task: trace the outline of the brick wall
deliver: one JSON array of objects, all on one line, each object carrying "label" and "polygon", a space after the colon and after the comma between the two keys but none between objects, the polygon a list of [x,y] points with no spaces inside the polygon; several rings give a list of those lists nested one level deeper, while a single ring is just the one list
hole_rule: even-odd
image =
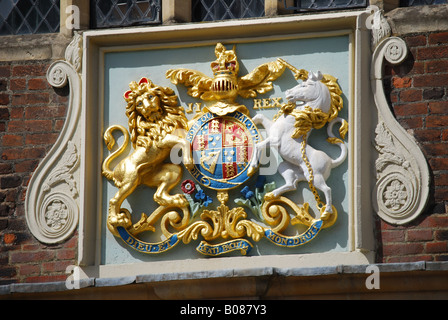
[{"label": "brick wall", "polygon": [[411,51],[403,65],[386,68],[387,77],[385,83],[396,118],[405,129],[414,136],[419,143],[429,164],[432,175],[432,197],[426,211],[418,220],[407,225],[398,227],[390,225],[382,221],[377,220],[378,262],[440,261],[448,261],[448,109],[448,32],[411,34],[403,37]]},{"label": "brick wall", "polygon": [[38,282],[62,280],[66,279],[65,269],[67,265],[74,264],[76,256],[77,236],[73,237],[65,243],[49,246],[42,244],[35,239],[28,230],[24,212],[24,201],[27,187],[32,173],[56,140],[64,122],[67,104],[68,89],[62,89],[57,91],[48,85],[46,78],[46,72],[51,62],[47,60],[35,61],[13,62],[0,63],[0,220],[0,285],[15,282]]},{"label": "brick wall", "polygon": [[[67,104],[68,89],[54,89],[47,84],[45,74],[52,60],[29,61],[0,63],[0,273],[0,285],[15,282],[38,282],[66,280],[65,270],[68,265],[75,264],[77,249],[77,234],[64,243],[49,246],[41,244],[30,234],[25,220],[24,201],[27,186],[32,173],[56,140],[64,122]],[[376,215],[377,262],[438,261],[448,260],[448,86],[448,32],[411,34],[403,37],[411,50],[405,64],[387,69],[386,87],[393,110],[400,123],[418,140],[428,161],[432,175],[432,197],[426,211],[415,221],[404,226],[394,226],[381,221]]]}]

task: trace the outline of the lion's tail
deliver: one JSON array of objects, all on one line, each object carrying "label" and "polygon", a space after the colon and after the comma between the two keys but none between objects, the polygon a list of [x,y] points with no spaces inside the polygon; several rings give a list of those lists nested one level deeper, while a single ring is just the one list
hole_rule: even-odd
[{"label": "lion's tail", "polygon": [[108,180],[113,180],[113,172],[109,167],[111,162],[121,154],[124,152],[129,143],[129,134],[123,126],[119,125],[113,125],[108,128],[105,132],[103,137],[108,150],[111,150],[115,143],[116,142],[114,137],[112,134],[113,131],[117,130],[121,131],[124,137],[124,141],[122,145],[118,149],[113,152],[103,161],[102,168],[102,173]]},{"label": "lion's tail", "polygon": [[[332,162],[332,168],[334,168],[338,166],[344,162],[347,156],[347,151],[348,153],[347,147],[344,141],[342,140],[346,137],[345,136],[348,131],[348,125],[347,121],[341,118],[337,117],[328,124],[327,131],[329,137],[327,141],[333,144],[338,144],[341,149],[341,153],[339,157],[337,159],[333,159]],[[333,133],[333,127],[335,123],[340,123],[341,125],[339,129],[339,133],[341,138],[337,138]]]}]

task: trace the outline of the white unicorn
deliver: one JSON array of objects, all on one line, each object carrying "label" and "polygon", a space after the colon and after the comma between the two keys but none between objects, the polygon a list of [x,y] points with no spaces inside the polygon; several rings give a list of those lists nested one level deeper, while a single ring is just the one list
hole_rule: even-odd
[{"label": "white unicorn", "polygon": [[[340,165],[345,161],[347,154],[347,146],[343,141],[335,137],[332,130],[335,123],[342,123],[346,121],[336,116],[342,105],[334,113],[332,109],[332,97],[328,86],[321,81],[323,77],[320,72],[315,73],[309,72],[307,80],[291,89],[286,91],[286,98],[294,111],[288,113],[282,112],[275,121],[269,120],[266,116],[259,114],[253,118],[254,124],[261,124],[267,131],[266,139],[256,144],[253,157],[250,165],[249,174],[253,174],[257,166],[262,149],[269,145],[277,148],[284,161],[278,166],[278,171],[285,180],[285,184],[265,196],[267,200],[277,198],[285,192],[296,190],[299,181],[310,181],[310,172],[302,152],[302,146],[304,146],[305,153],[312,170],[314,178],[312,182],[316,188],[324,193],[326,202],[324,212],[320,214],[322,220],[328,219],[333,212],[332,205],[332,195],[331,188],[325,183],[332,169]],[[339,142],[341,152],[337,159],[333,159],[324,152],[313,148],[308,144],[303,144],[303,139],[308,137],[312,129],[310,128],[297,136],[298,125],[297,114],[305,110],[309,113],[315,112],[325,116],[319,127],[325,126],[326,120],[331,120],[328,125],[327,132],[330,138]],[[328,117],[333,112],[333,118]],[[341,91],[337,85],[340,96]],[[296,106],[297,101],[302,102]]]}]

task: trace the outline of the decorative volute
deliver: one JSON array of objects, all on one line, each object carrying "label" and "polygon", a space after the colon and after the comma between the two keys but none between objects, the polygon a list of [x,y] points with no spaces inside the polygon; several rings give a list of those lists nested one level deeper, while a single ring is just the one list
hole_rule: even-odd
[{"label": "decorative volute", "polygon": [[70,91],[66,121],[55,144],[42,161],[34,173],[30,181],[25,200],[25,208],[27,224],[33,235],[41,242],[49,244],[57,243],[66,240],[74,231],[77,227],[79,218],[79,196],[78,191],[80,154],[80,138],[77,130],[81,109],[81,78],[78,72],[81,70],[82,39],[81,35],[76,33],[73,39],[66,49],[65,60],[56,61],[49,68],[47,72],[47,81],[54,87],[60,88],[69,83]]},{"label": "decorative volute", "polygon": [[378,157],[376,161],[376,184],[373,195],[373,201],[377,214],[386,222],[399,225],[408,223],[415,219],[425,208],[429,194],[430,176],[426,160],[415,139],[397,122],[386,99],[383,86],[384,60],[394,65],[402,63],[407,56],[408,50],[406,44],[400,37],[390,37],[390,27],[379,9],[374,11],[372,25],[373,51],[371,67],[371,85],[378,114],[378,124],[376,128],[375,148],[378,152]]}]

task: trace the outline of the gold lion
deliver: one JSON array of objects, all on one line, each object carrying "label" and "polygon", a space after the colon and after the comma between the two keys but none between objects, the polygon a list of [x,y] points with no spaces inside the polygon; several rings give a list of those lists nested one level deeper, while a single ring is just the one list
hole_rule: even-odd
[{"label": "gold lion", "polygon": [[[182,169],[180,165],[164,162],[175,145],[180,146],[183,152],[183,163],[189,168],[192,164],[188,142],[184,139],[183,134],[188,128],[187,121],[182,107],[177,105],[177,97],[171,88],[156,86],[147,78],[142,78],[139,83],[131,82],[129,86],[131,90],[127,91],[123,96],[127,103],[126,112],[128,120],[130,135],[122,125],[112,125],[104,132],[104,139],[107,147],[110,151],[116,142],[111,133],[116,130],[121,131],[124,136],[124,143],[104,160],[102,167],[102,173],[107,179],[112,180],[119,190],[109,202],[109,212],[107,224],[109,229],[113,234],[118,235],[115,227],[122,226],[128,229],[132,224],[130,214],[128,210],[120,208],[122,203],[135,189],[138,185],[142,184],[152,187],[157,187],[154,197],[155,202],[162,206],[172,205],[182,207],[187,206],[188,202],[184,196],[179,194],[170,195],[169,191],[178,183],[182,175]],[[118,163],[112,171],[110,167],[111,162],[123,153],[129,144],[129,139],[133,143],[134,151]]]}]

